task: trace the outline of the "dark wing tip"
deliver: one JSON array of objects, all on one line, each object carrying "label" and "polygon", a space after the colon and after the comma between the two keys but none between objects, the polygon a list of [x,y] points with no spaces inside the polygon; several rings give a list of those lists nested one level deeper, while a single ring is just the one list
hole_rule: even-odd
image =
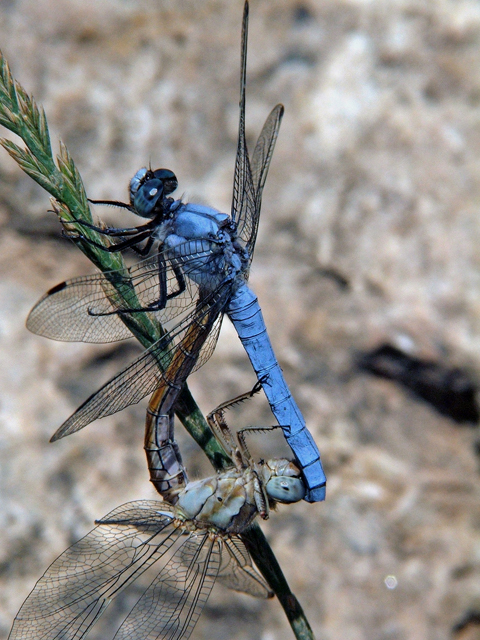
[{"label": "dark wing tip", "polygon": [[63,290],[67,286],[67,282],[65,281],[62,282],[48,290],[46,295],[52,295],[58,292]]},{"label": "dark wing tip", "polygon": [[66,436],[74,433],[83,427],[77,428],[72,429],[71,422],[70,418],[77,413],[90,398],[82,404],[76,412],[59,427],[52,436],[48,442],[54,442],[61,439]]},{"label": "dark wing tip", "polygon": [[61,432],[61,428],[60,428],[53,434],[49,441],[51,443],[55,442],[63,437],[63,435]]}]

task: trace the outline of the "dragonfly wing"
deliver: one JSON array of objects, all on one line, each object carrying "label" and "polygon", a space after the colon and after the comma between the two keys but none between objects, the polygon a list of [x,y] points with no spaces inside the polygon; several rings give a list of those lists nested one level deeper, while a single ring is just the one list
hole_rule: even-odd
[{"label": "dragonfly wing", "polygon": [[218,340],[223,318],[223,312],[215,320],[206,340],[200,350],[198,358],[191,372],[193,373],[203,366],[210,358],[213,354]]},{"label": "dragonfly wing", "polygon": [[252,176],[256,193],[257,207],[260,207],[262,194],[279,131],[280,126],[284,113],[284,108],[282,104],[278,104],[272,109],[265,122],[256,144],[253,155],[251,164],[252,170]]},{"label": "dragonfly wing", "polygon": [[79,277],[59,284],[51,289],[38,301],[30,312],[25,325],[32,333],[56,340],[63,341],[94,342],[111,342],[128,338],[132,335],[127,327],[118,315],[96,316],[90,314],[88,310],[93,309],[98,313],[111,313],[115,310],[115,306],[110,300],[109,294],[113,288],[103,274],[96,274],[89,276]]},{"label": "dragonfly wing", "polygon": [[239,127],[237,149],[234,173],[234,179],[231,218],[237,225],[238,235],[243,239],[249,236],[251,224],[250,215],[255,209],[255,193],[245,134],[245,97],[248,27],[249,10],[247,1],[244,6],[244,10],[242,26],[241,47],[240,99]]},{"label": "dragonfly wing", "polygon": [[283,105],[279,104],[273,108],[266,120],[256,144],[251,162],[252,176],[255,192],[255,206],[253,211],[249,211],[249,224],[245,226],[242,232],[242,236],[245,242],[251,260],[252,258],[257,234],[261,208],[262,194],[268,172],[284,111]]},{"label": "dragonfly wing", "polygon": [[[128,309],[144,309],[151,321],[160,323],[165,329],[172,320],[176,320],[189,313],[195,305],[198,298],[198,278],[199,265],[208,273],[210,261],[214,260],[211,243],[206,240],[186,243],[175,248],[175,258],[169,249],[161,252],[128,268],[80,277],[61,283],[46,293],[33,308],[27,319],[27,328],[34,333],[59,341],[79,341],[97,343],[111,342],[131,337],[131,333],[118,312]],[[135,320],[136,313],[129,313],[122,316]],[[161,309],[158,303],[163,297],[165,304]]]},{"label": "dragonfly wing", "polygon": [[[135,360],[88,398],[61,426],[50,440],[54,441],[80,430],[96,419],[110,415],[138,402],[161,385],[183,385],[194,364],[197,370],[213,353],[220,327],[220,320],[215,320],[223,305],[223,301],[229,290],[226,286],[223,292],[212,294],[212,305],[208,297],[194,312],[187,316],[166,335],[146,350]],[[206,314],[211,314],[211,335],[198,346],[199,352],[195,351],[188,340],[179,351],[179,346],[188,334],[189,329],[202,321]],[[179,374],[171,379],[169,368],[174,359],[177,365],[182,358]],[[192,366],[188,366],[187,361],[193,358],[197,359]],[[192,339],[195,345],[195,333]]]},{"label": "dragonfly wing", "polygon": [[263,578],[252,566],[251,557],[242,541],[237,537],[223,538],[222,555],[222,562],[218,577],[218,581],[229,588],[260,598],[270,598],[274,595]]},{"label": "dragonfly wing", "polygon": [[55,560],[40,579],[22,606],[15,619],[8,640],[52,640],[60,638],[79,640],[85,636],[113,598],[167,552],[181,533],[172,526],[173,517],[165,511],[164,504],[157,502],[140,501],[126,504],[114,510],[103,520],[112,522],[99,525]]},{"label": "dragonfly wing", "polygon": [[240,113],[238,142],[234,176],[234,184],[232,204],[232,219],[236,222],[238,235],[244,243],[251,260],[257,235],[263,189],[267,175],[284,110],[283,105],[277,105],[268,116],[257,141],[252,160],[250,164],[245,134],[245,94],[248,26],[248,3],[245,3],[242,30],[241,60],[240,101]]},{"label": "dragonfly wing", "polygon": [[190,535],[174,554],[139,600],[115,635],[114,640],[157,640],[162,637],[171,640],[188,640],[208,598],[218,573],[220,562],[219,542],[206,533],[202,535]]}]

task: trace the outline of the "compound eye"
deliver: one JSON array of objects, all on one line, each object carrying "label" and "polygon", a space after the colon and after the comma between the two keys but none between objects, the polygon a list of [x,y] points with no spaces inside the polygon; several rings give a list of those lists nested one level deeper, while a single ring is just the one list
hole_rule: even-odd
[{"label": "compound eye", "polygon": [[152,178],[140,185],[133,198],[133,206],[137,214],[146,218],[152,218],[155,214],[155,208],[158,202],[162,198],[164,189],[162,181],[154,178]]},{"label": "compound eye", "polygon": [[274,500],[284,503],[291,503],[299,501],[303,499],[306,493],[305,487],[301,479],[289,476],[274,476],[267,482],[266,487],[267,495]]},{"label": "compound eye", "polygon": [[164,194],[167,195],[171,193],[177,189],[178,185],[178,181],[175,174],[170,170],[161,168],[154,171],[152,176],[162,181],[164,189]]},{"label": "compound eye", "polygon": [[130,194],[130,199],[132,206],[134,197],[141,185],[145,182],[148,170],[145,166],[136,172],[136,173],[131,179],[129,188]]}]

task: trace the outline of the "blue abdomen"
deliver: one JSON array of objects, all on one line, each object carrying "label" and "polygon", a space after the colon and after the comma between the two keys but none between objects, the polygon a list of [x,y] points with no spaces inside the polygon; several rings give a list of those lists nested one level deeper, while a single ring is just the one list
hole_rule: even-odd
[{"label": "blue abdomen", "polygon": [[312,502],[324,500],[326,478],[321,464],[319,451],[313,438],[306,427],[305,421],[286,383],[270,342],[257,297],[245,284],[241,284],[231,298],[227,313],[234,325],[270,404],[271,409],[283,431],[286,439],[302,469],[307,486],[307,500]]}]

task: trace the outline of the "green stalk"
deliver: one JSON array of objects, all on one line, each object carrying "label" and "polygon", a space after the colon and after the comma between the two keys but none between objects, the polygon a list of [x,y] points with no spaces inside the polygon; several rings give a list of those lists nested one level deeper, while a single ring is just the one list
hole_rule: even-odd
[{"label": "green stalk", "polygon": [[[75,221],[92,222],[91,212],[82,179],[65,146],[60,143],[60,152],[55,161],[52,152],[47,121],[44,111],[13,77],[6,60],[0,52],[0,124],[19,136],[25,144],[25,148],[7,139],[0,139],[0,143],[24,171],[53,197],[53,208],[66,231],[75,234]],[[254,525],[242,536],[256,564],[281,603],[297,640],[313,640],[313,634],[300,606],[290,590],[275,556],[258,525]],[[82,234],[87,240],[77,239],[76,244],[92,263],[104,273],[112,288],[105,292],[114,307],[136,308],[140,306],[121,254],[105,252],[92,245],[89,240],[106,247],[110,244],[108,237],[82,225]],[[231,460],[215,437],[185,383],[176,405],[176,414],[190,434],[202,448],[217,471],[231,466]],[[143,313],[139,314],[121,314],[120,318],[144,347],[148,348],[162,336],[163,330],[153,314]],[[117,271],[124,269],[125,277],[119,277]]]}]

